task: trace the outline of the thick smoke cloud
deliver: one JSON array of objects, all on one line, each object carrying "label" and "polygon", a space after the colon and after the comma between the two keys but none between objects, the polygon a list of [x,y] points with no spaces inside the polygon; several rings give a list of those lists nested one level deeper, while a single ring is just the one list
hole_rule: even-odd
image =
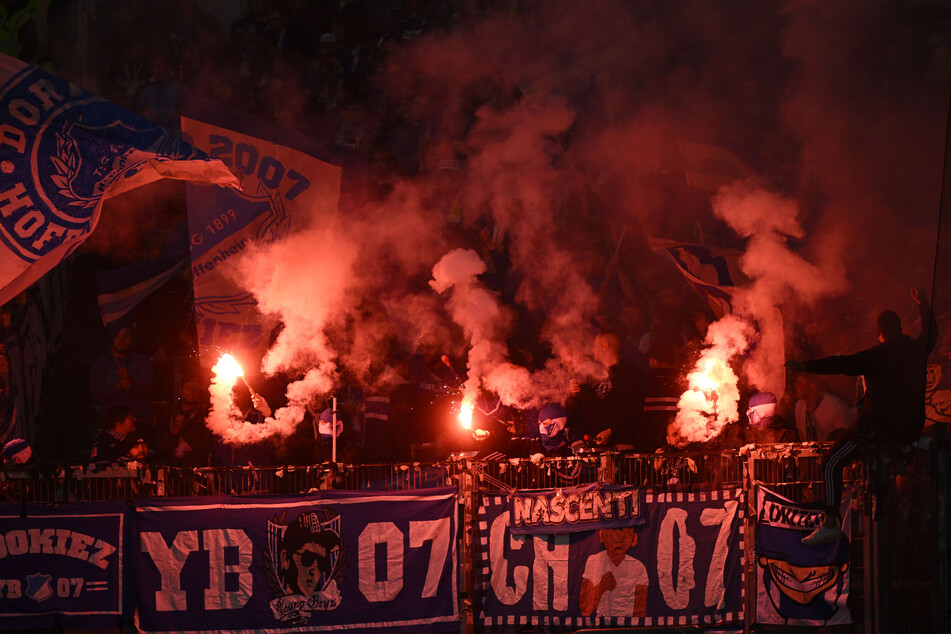
[{"label": "thick smoke cloud", "polygon": [[[467,391],[486,388],[519,407],[563,398],[570,378],[590,377],[602,370],[590,355],[606,264],[617,249],[623,263],[648,274],[632,276],[645,296],[677,274],[647,250],[647,236],[743,249],[734,321],[712,327],[707,346],[728,348],[753,387],[782,391],[782,360],[787,353],[848,351],[871,343],[857,325],[889,303],[897,305],[930,268],[934,246],[909,239],[936,220],[947,79],[927,76],[917,58],[889,59],[892,45],[914,50],[928,35],[927,28],[889,3],[622,3],[618,2],[542,2],[520,17],[493,14],[450,32],[430,34],[396,51],[378,83],[422,110],[434,133],[422,152],[422,176],[400,182],[384,201],[346,210],[278,243],[249,252],[238,275],[266,311],[284,324],[262,364],[263,371],[295,377],[286,397],[293,408],[347,380],[381,382],[392,351],[412,352],[423,339],[468,362]],[[741,158],[755,178],[712,193],[686,187],[678,139],[726,148]],[[503,280],[486,283],[485,234],[508,247]],[[532,332],[532,359],[512,362],[513,336]],[[815,319],[832,310],[846,319]],[[454,204],[459,217],[447,221]]]}]

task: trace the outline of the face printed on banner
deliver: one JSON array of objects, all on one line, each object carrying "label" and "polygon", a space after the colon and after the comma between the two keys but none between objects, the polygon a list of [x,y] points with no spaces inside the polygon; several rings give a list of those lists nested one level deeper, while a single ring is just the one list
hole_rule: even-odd
[{"label": "face printed on banner", "polygon": [[760,565],[767,569],[773,582],[782,593],[800,605],[807,605],[818,595],[833,586],[841,574],[847,570],[849,563],[814,566],[798,566],[782,560],[761,557],[759,561]]},{"label": "face printed on banner", "polygon": [[848,575],[850,544],[847,538],[819,546],[803,546],[799,541],[803,535],[802,531],[761,525],[757,537],[758,563],[762,571],[762,589],[778,616],[786,620],[794,619],[817,624],[828,623],[837,615],[844,592],[848,592]]},{"label": "face printed on banner", "polygon": [[627,550],[637,544],[637,538],[635,530],[632,526],[627,528],[613,529],[604,529],[599,532],[599,538],[607,550],[609,559],[617,566],[623,561],[626,556]]},{"label": "face printed on banner", "polygon": [[321,523],[316,513],[303,513],[293,520],[285,531],[278,562],[281,585],[287,594],[309,596],[326,590],[331,581],[332,575],[341,550],[341,541],[338,533],[330,529],[328,523]]}]

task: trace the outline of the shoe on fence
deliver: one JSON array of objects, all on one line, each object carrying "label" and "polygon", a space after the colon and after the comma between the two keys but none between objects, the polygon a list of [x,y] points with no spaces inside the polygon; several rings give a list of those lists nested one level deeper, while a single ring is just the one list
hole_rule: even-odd
[{"label": "shoe on fence", "polygon": [[801,540],[802,544],[808,546],[815,546],[838,540],[842,538],[843,534],[840,528],[836,526],[830,527],[822,524],[810,534]]}]

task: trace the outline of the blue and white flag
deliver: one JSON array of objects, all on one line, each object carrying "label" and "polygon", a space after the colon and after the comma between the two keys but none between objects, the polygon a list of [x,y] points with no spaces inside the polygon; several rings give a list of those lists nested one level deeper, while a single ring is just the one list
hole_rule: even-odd
[{"label": "blue and white flag", "polygon": [[[743,533],[745,501],[739,488],[696,492],[644,493],[639,503],[639,522],[634,525],[596,526],[586,531],[567,533],[558,525],[549,533],[518,534],[518,527],[512,525],[511,502],[504,496],[484,495],[478,511],[479,533],[475,563],[476,591],[481,600],[481,622],[487,631],[513,625],[568,630],[583,628],[736,625],[744,620],[744,559]],[[595,515],[597,499],[577,499],[568,511],[577,517]],[[531,516],[552,518],[552,514],[543,510]]]},{"label": "blue and white flag", "polygon": [[457,592],[457,487],[443,488],[392,492],[322,491],[317,495],[150,499],[137,505],[136,584],[136,629],[141,632],[229,631],[234,632],[365,632],[419,634],[459,631]]},{"label": "blue and white flag", "polygon": [[738,258],[739,252],[726,249],[718,249],[694,244],[682,243],[670,240],[649,238],[649,246],[654,251],[663,253],[669,257],[688,283],[702,300],[708,304],[718,319],[731,312],[732,296],[736,282],[731,271],[730,261]]},{"label": "blue and white flag", "polygon": [[105,502],[88,502],[55,506],[7,504],[0,505],[0,619],[1,631],[44,628],[116,629],[129,620],[133,609],[132,572],[126,559],[130,533],[130,507],[123,499]]},{"label": "blue and white flag", "polygon": [[325,152],[316,143],[295,132],[272,123],[196,97],[190,97],[182,121],[183,134],[197,147],[206,151],[232,169],[241,182],[241,191],[192,187],[186,188],[195,315],[202,363],[211,368],[223,350],[232,353],[245,368],[254,367],[267,346],[269,328],[251,293],[239,285],[229,273],[241,255],[256,243],[266,243],[284,238],[297,227],[306,226],[314,219],[336,211],[340,197],[342,168],[316,158]]},{"label": "blue and white flag", "polygon": [[19,294],[83,243],[96,228],[104,200],[163,178],[171,178],[209,184],[237,186],[237,181],[221,162],[205,156],[167,130],[44,71],[12,58],[0,56],[0,239],[0,306]]},{"label": "blue and white flag", "polygon": [[187,245],[183,242],[154,258],[135,263],[125,267],[102,273],[97,276],[97,284],[99,292],[97,297],[103,323],[111,333],[115,333],[133,320],[136,310],[147,298],[187,265],[188,257]]}]

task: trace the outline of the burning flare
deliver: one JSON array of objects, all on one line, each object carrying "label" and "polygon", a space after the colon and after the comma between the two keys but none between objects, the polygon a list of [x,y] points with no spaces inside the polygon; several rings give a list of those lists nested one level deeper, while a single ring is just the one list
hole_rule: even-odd
[{"label": "burning flare", "polygon": [[472,426],[472,421],[474,406],[472,400],[465,398],[461,401],[458,419],[462,427],[469,430]]},{"label": "burning flare", "polygon": [[244,377],[244,372],[237,360],[229,353],[225,353],[219,358],[218,362],[212,369],[216,376],[221,382],[234,385],[238,379]]},{"label": "burning flare", "polygon": [[276,412],[273,417],[267,416],[263,423],[255,424],[243,419],[242,413],[237,410],[233,397],[232,391],[239,378],[247,386],[253,397],[257,396],[244,378],[244,371],[232,355],[226,353],[219,358],[218,362],[212,369],[215,374],[209,387],[211,407],[205,425],[228,445],[240,445],[258,442],[272,436],[286,437],[291,434],[298,423],[303,419],[304,407],[300,403],[294,402]]},{"label": "burning flare", "polygon": [[678,406],[678,413],[668,432],[672,442],[680,446],[694,442],[706,442],[716,437],[728,423],[737,421],[739,417],[737,406],[739,399],[738,378],[730,364],[735,357],[747,350],[753,330],[749,324],[733,315],[728,315],[710,326],[705,343],[709,346],[702,351],[693,371],[688,374],[688,389],[681,396]]}]

